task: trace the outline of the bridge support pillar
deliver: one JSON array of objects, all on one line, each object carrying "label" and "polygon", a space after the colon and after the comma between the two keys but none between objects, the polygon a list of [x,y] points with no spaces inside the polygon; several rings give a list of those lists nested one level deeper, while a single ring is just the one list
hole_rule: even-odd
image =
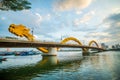
[{"label": "bridge support pillar", "polygon": [[83,49],[82,54],[83,56],[88,55],[89,55],[89,50],[84,51]]},{"label": "bridge support pillar", "polygon": [[43,53],[42,56],[57,56],[57,48],[55,47],[49,47],[48,50],[50,52],[46,53]]}]

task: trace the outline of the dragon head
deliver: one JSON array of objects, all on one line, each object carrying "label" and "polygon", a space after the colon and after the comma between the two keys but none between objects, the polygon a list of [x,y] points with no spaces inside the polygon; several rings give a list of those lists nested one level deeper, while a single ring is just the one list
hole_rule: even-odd
[{"label": "dragon head", "polygon": [[19,25],[11,24],[8,29],[9,31],[10,32],[16,35],[17,36],[23,37],[27,34],[29,34],[30,29],[26,28],[25,26],[21,24]]}]

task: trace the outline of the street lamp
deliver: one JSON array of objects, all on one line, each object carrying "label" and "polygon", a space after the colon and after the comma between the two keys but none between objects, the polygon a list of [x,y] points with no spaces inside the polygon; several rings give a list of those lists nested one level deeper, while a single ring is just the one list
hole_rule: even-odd
[{"label": "street lamp", "polygon": [[34,27],[32,27],[32,32],[31,30],[32,33],[32,37],[33,35]]},{"label": "street lamp", "polygon": [[[33,31],[34,33],[34,27],[32,27],[31,30],[32,36],[34,36]],[[33,37],[32,40],[33,42]]]}]

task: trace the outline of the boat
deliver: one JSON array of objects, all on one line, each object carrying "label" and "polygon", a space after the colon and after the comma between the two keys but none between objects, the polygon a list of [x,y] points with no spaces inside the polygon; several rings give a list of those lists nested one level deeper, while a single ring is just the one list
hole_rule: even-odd
[{"label": "boat", "polygon": [[6,61],[8,59],[1,56],[0,57],[0,61]]},{"label": "boat", "polygon": [[16,56],[22,56],[35,55],[36,54],[35,51],[31,50],[32,51],[26,51],[14,52]]}]

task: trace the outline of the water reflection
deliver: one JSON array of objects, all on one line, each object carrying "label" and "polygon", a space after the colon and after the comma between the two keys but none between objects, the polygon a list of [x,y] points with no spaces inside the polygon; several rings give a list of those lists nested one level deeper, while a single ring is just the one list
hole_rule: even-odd
[{"label": "water reflection", "polygon": [[[119,75],[120,73],[119,66],[120,68],[120,64],[119,57],[120,59],[120,54],[119,52],[115,52],[109,51],[111,52],[105,52],[93,54],[88,56],[84,56],[84,60],[81,62],[85,64],[80,65],[84,68],[81,68],[81,72],[84,76],[81,77],[81,79],[89,80],[89,78],[93,80],[118,80],[120,79]],[[88,77],[83,77],[86,76]]]},{"label": "water reflection", "polygon": [[43,67],[53,66],[58,64],[59,60],[58,62],[57,56],[43,56],[41,61],[38,62],[36,66]]},{"label": "water reflection", "polygon": [[[119,68],[120,66],[120,62],[119,57],[120,59],[120,53],[118,52],[100,52],[102,53],[97,53],[91,54],[84,56],[80,56],[79,54],[73,55],[72,53],[72,56],[70,55],[63,56],[65,55],[59,56],[43,56],[45,57],[39,56],[31,56],[19,57],[13,56],[15,57],[9,57],[11,58],[7,60],[9,61],[4,62],[1,64],[0,64],[0,79],[3,80],[40,80],[74,80],[111,80],[119,80],[120,78],[119,76],[120,72]],[[10,62],[8,63],[10,64],[6,66],[9,66],[13,64],[13,62],[15,63],[14,66],[9,67],[5,68],[2,68],[1,66],[5,64],[4,63]],[[23,63],[26,62],[28,63]],[[21,65],[16,65],[19,64]]]},{"label": "water reflection", "polygon": [[[67,62],[65,59],[61,58],[61,61],[57,59],[59,58],[56,56],[43,56],[41,60],[37,62],[35,63],[37,64],[23,65],[25,66],[21,65],[23,66],[8,67],[7,69],[1,69],[0,72],[0,79],[5,80],[15,80],[19,79],[21,80],[26,79],[28,80],[36,76],[37,76],[38,73],[40,77],[40,74],[48,74],[52,72],[53,71],[57,71],[63,68],[63,66],[69,69],[73,66],[76,66],[74,65],[70,65],[71,61],[73,62],[77,60],[77,58],[72,59],[68,58],[70,59],[67,59]],[[18,57],[17,55],[17,59],[15,57],[11,59],[18,61],[16,60],[20,60],[22,61],[25,59],[22,57]],[[8,64],[11,64],[12,63],[13,65],[12,61]],[[31,57],[25,57],[28,59]],[[25,63],[27,60],[24,61]],[[19,62],[20,63],[15,63],[17,64],[21,63]],[[79,58],[78,58],[79,60],[81,59]],[[4,65],[4,62],[3,63]]]}]

